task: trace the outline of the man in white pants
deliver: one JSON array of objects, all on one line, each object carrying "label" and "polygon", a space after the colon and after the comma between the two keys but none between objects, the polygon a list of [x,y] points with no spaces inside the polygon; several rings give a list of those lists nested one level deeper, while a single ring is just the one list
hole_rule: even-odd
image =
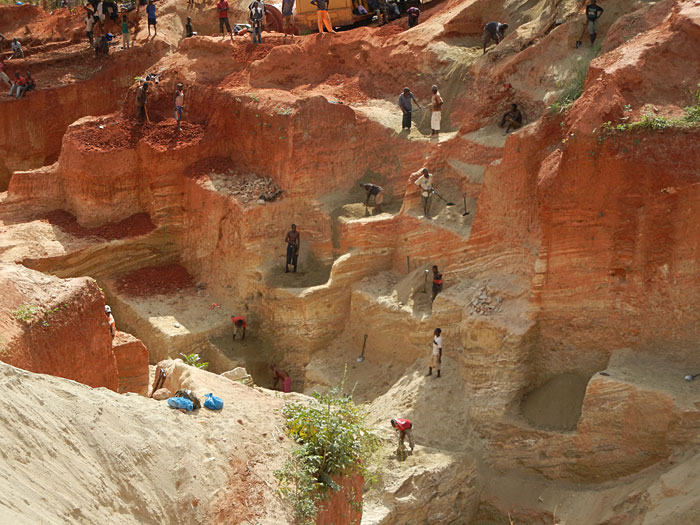
[{"label": "man in white pants", "polygon": [[443,99],[439,93],[437,85],[432,85],[432,97],[431,101],[432,105],[431,126],[431,136],[437,137],[439,133],[440,129],[441,119],[441,111],[443,103]]}]

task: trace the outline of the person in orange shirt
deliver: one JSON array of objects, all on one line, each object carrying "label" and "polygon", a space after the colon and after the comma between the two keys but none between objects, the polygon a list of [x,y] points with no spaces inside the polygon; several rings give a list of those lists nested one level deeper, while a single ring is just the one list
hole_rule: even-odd
[{"label": "person in orange shirt", "polygon": [[247,326],[247,322],[243,316],[232,316],[232,321],[234,325],[233,341],[235,341],[237,335],[241,335],[241,342],[245,339],[246,330]]}]

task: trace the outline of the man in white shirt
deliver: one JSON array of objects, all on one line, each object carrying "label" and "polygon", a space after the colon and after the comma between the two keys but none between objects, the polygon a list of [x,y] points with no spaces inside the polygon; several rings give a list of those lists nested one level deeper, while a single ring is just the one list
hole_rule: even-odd
[{"label": "man in white shirt", "polygon": [[437,327],[434,331],[432,351],[429,366],[429,371],[427,377],[432,375],[433,368],[435,368],[437,372],[437,378],[441,378],[440,371],[442,352],[442,346],[441,329]]},{"label": "man in white shirt", "polygon": [[420,175],[414,182],[421,190],[421,207],[423,208],[425,217],[429,217],[430,202],[433,191],[432,177],[426,168],[421,168]]}]

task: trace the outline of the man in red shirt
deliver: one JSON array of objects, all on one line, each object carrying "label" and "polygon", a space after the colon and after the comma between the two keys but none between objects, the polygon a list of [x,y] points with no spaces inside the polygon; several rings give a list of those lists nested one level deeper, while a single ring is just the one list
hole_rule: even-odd
[{"label": "man in red shirt", "polygon": [[404,440],[408,436],[409,446],[412,453],[415,445],[412,433],[412,424],[410,420],[398,418],[393,418],[395,419],[391,419],[391,424],[394,429],[399,433],[399,449],[403,449]]},{"label": "man in red shirt", "polygon": [[247,324],[245,318],[242,316],[232,316],[232,321],[234,325],[233,341],[235,341],[237,335],[241,335],[241,341],[245,340],[245,336]]},{"label": "man in red shirt", "polygon": [[230,24],[228,15],[229,5],[228,0],[220,0],[216,5],[217,10],[218,14],[219,24],[219,31],[221,32],[222,38],[225,36],[224,29],[224,25],[229,32],[232,42],[233,40],[233,35]]},{"label": "man in red shirt", "polygon": [[8,96],[12,97],[15,93],[16,98],[20,98],[24,92],[26,81],[23,77],[20,76],[19,72],[15,72],[15,77],[9,92]]}]

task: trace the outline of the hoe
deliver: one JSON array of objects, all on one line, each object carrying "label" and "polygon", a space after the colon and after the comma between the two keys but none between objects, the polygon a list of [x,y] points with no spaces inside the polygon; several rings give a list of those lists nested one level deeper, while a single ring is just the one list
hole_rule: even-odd
[{"label": "hoe", "polygon": [[363,362],[364,360],[364,353],[368,336],[367,334],[364,334],[364,338],[363,345],[361,353],[361,355],[355,360],[359,363]]}]

